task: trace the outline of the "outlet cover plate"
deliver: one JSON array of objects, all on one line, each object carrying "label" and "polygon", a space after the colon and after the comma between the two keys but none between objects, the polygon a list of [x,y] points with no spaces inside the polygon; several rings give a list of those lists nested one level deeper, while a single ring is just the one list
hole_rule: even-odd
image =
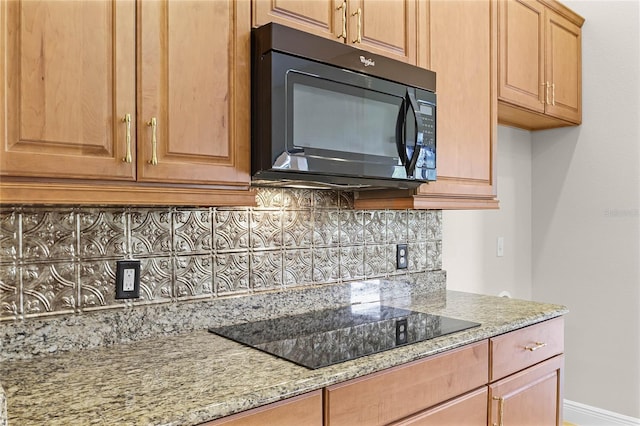
[{"label": "outlet cover plate", "polygon": [[407,269],[408,267],[408,245],[406,244],[397,244],[397,253],[396,251],[397,259],[396,268],[399,269]]},{"label": "outlet cover plate", "polygon": [[117,262],[116,275],[116,292],[115,299],[125,299],[140,298],[140,260],[122,260]]}]

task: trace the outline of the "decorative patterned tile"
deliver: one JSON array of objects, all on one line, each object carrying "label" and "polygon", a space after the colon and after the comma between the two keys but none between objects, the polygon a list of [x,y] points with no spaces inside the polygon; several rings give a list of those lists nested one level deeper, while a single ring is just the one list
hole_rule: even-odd
[{"label": "decorative patterned tile", "polygon": [[285,286],[293,287],[312,283],[313,279],[312,249],[298,249],[296,250],[285,250],[284,255],[283,278]]},{"label": "decorative patterned tile", "polygon": [[314,247],[327,247],[339,245],[339,223],[340,219],[338,210],[315,210],[313,217],[313,238],[312,243]]},{"label": "decorative patterned tile", "polygon": [[283,246],[287,248],[311,248],[313,237],[313,216],[310,210],[291,210],[282,212],[283,230]]},{"label": "decorative patterned tile", "polygon": [[80,229],[80,248],[79,255],[82,259],[105,258],[121,258],[125,256],[127,251],[126,220],[126,212],[122,209],[87,209],[79,213]]},{"label": "decorative patterned tile", "polygon": [[250,224],[250,246],[254,249],[272,249],[282,247],[282,211],[254,210],[250,212],[251,221]]},{"label": "decorative patterned tile", "polygon": [[371,244],[375,245],[384,244],[386,241],[386,215],[385,211],[363,211],[363,237],[364,243],[368,245]]},{"label": "decorative patterned tile", "polygon": [[13,209],[2,209],[0,212],[0,264],[3,263],[13,262],[18,259],[19,253],[19,214]]},{"label": "decorative patterned tile", "polygon": [[70,209],[27,209],[22,214],[22,258],[29,261],[60,260],[71,260],[75,256],[77,240],[76,227],[76,214]]},{"label": "decorative patterned tile", "polygon": [[389,245],[369,245],[365,247],[364,258],[365,278],[384,277],[395,266],[389,263],[389,257],[387,253],[391,246]]},{"label": "decorative patterned tile", "polygon": [[354,209],[354,193],[352,192],[348,192],[340,191],[338,195],[339,195],[339,205],[340,209]]},{"label": "decorative patterned tile", "polygon": [[340,275],[343,280],[348,280],[363,279],[365,275],[364,268],[364,246],[353,246],[349,247],[342,247],[340,250]]},{"label": "decorative patterned tile", "polygon": [[165,302],[171,300],[173,293],[172,289],[173,273],[172,258],[168,257],[158,257],[141,259],[140,284],[140,299],[134,303],[140,302],[144,303],[153,302]]},{"label": "decorative patterned tile", "polygon": [[125,300],[115,300],[115,283],[116,259],[111,260],[95,259],[82,261],[79,265],[80,271],[80,304],[83,310],[103,309],[107,307],[125,306]]},{"label": "decorative patterned tile", "polygon": [[280,209],[283,205],[283,188],[273,188],[265,187],[263,188],[258,188],[256,196],[257,207],[261,209]]},{"label": "decorative patterned tile", "polygon": [[181,210],[174,211],[173,219],[174,223],[173,247],[176,254],[183,254],[210,253],[213,247],[212,243],[213,233],[211,213],[209,209]]},{"label": "decorative patterned tile", "polygon": [[339,198],[339,194],[337,191],[329,190],[317,190],[313,192],[314,200],[314,208],[319,209],[338,209],[340,203]]},{"label": "decorative patterned tile", "polygon": [[283,252],[279,249],[274,251],[256,251],[251,254],[250,282],[251,288],[257,291],[277,288],[281,288],[283,280],[282,275]]},{"label": "decorative patterned tile", "polygon": [[249,247],[249,209],[239,209],[235,210],[227,209],[216,209],[215,213],[214,230],[214,239],[215,249],[221,251],[225,251],[245,249]]},{"label": "decorative patterned tile", "polygon": [[183,298],[211,297],[213,293],[213,271],[212,256],[208,254],[206,255],[176,256],[174,260],[175,270],[175,281],[176,297]]},{"label": "decorative patterned tile", "polygon": [[427,212],[427,241],[437,241],[442,240],[442,210],[431,210]]},{"label": "decorative patterned tile", "polygon": [[340,277],[340,248],[314,248],[312,251],[312,266],[313,264],[312,278],[315,283],[326,283],[337,282]]},{"label": "decorative patterned tile", "polygon": [[168,256],[171,252],[172,240],[171,217],[171,211],[164,209],[151,209],[147,210],[138,209],[130,211],[132,253],[135,257],[160,256]]},{"label": "decorative patterned tile", "polygon": [[77,305],[76,296],[76,265],[72,262],[58,262],[54,263],[35,263],[24,266],[22,278],[23,284],[24,312],[25,316],[40,315],[54,313],[73,312]]},{"label": "decorative patterned tile", "polygon": [[421,272],[426,270],[427,262],[427,242],[418,242],[416,243],[409,243],[408,246],[409,259],[407,271],[410,272]]},{"label": "decorative patterned tile", "polygon": [[4,320],[15,319],[22,311],[20,304],[20,299],[19,295],[20,291],[20,283],[19,268],[14,264],[6,264],[4,265],[0,265],[0,321]]},{"label": "decorative patterned tile", "polygon": [[436,241],[434,242],[427,242],[427,259],[426,266],[427,270],[442,270],[442,241]]},{"label": "decorative patterned tile", "polygon": [[386,225],[387,243],[392,243],[394,244],[407,242],[407,214],[406,210],[390,210],[385,212],[386,220]]},{"label": "decorative patterned tile", "polygon": [[339,244],[343,246],[348,245],[362,244],[364,239],[363,230],[363,215],[361,211],[349,210],[341,210],[339,213]]},{"label": "decorative patterned tile", "polygon": [[215,256],[214,273],[214,282],[216,295],[221,295],[231,293],[247,292],[250,290],[249,267],[250,260],[248,252],[243,252],[239,253],[230,253],[218,254]]},{"label": "decorative patterned tile", "polygon": [[407,224],[408,232],[407,241],[411,243],[412,242],[423,242],[427,240],[427,212],[422,210],[408,210],[407,215]]},{"label": "decorative patterned tile", "polygon": [[284,189],[283,192],[283,200],[282,207],[287,210],[308,210],[312,208],[314,201],[314,191],[309,189]]}]

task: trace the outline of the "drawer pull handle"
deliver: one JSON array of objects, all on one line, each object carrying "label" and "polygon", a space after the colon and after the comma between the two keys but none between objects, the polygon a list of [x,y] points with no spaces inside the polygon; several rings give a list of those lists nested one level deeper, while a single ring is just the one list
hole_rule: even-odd
[{"label": "drawer pull handle", "polygon": [[535,345],[531,346],[525,346],[525,350],[532,351],[532,352],[537,350],[543,347],[547,346],[547,343],[541,342],[535,342]]},{"label": "drawer pull handle", "polygon": [[502,397],[493,397],[493,400],[497,400],[498,402],[498,423],[493,423],[493,426],[503,426],[504,408],[504,398]]},{"label": "drawer pull handle", "polygon": [[337,38],[342,38],[346,40],[347,36],[347,4],[346,0],[344,0],[341,5],[341,6],[337,7],[336,10],[342,10],[342,30],[341,34],[338,35]]},{"label": "drawer pull handle", "polygon": [[131,114],[127,113],[121,121],[125,123],[126,127],[126,139],[125,137],[126,145],[126,151],[125,156],[122,160],[123,162],[130,163],[132,162],[131,145]]},{"label": "drawer pull handle", "polygon": [[157,148],[157,121],[156,117],[152,117],[148,123],[147,121],[147,126],[150,126],[152,130],[152,137],[151,141],[152,145],[152,153],[151,160],[148,161],[148,164],[154,165],[158,165]]}]

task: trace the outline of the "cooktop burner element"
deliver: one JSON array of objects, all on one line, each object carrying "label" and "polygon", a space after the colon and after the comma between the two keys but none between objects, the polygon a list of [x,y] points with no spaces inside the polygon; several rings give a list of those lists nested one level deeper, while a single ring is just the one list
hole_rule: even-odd
[{"label": "cooktop burner element", "polygon": [[303,314],[222,327],[211,327],[208,331],[312,369],[323,367],[401,346],[437,337],[478,326],[479,323],[472,322],[381,305],[377,303],[368,303],[318,311],[314,311]]}]

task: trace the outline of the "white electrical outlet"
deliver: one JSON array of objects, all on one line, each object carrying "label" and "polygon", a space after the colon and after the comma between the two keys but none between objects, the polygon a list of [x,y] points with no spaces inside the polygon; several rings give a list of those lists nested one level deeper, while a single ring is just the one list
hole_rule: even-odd
[{"label": "white electrical outlet", "polygon": [[135,287],[135,269],[124,269],[123,280],[123,290],[126,291],[133,291]]},{"label": "white electrical outlet", "polygon": [[503,257],[504,255],[504,237],[497,237],[496,248],[496,253],[497,257]]}]

